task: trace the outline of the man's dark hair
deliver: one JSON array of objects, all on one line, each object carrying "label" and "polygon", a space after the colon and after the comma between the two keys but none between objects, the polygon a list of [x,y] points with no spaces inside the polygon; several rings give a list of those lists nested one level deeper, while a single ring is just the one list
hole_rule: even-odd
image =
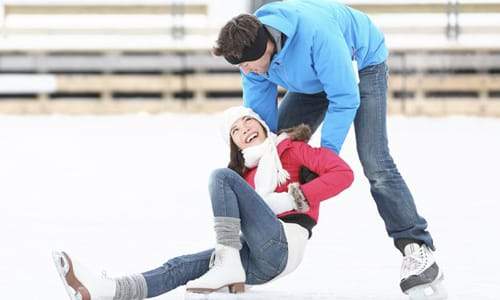
[{"label": "man's dark hair", "polygon": [[216,42],[217,45],[213,48],[213,55],[220,56],[241,58],[244,49],[251,46],[256,39],[259,28],[261,25],[260,21],[254,16],[250,14],[240,14],[232,19],[220,30],[218,38]]}]

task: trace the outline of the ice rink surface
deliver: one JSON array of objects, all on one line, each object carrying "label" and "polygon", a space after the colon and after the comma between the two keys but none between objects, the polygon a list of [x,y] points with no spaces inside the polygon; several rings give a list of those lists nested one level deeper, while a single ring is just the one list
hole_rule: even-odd
[{"label": "ice rink surface", "polygon": [[[0,288],[2,299],[68,299],[51,260],[51,249],[62,249],[99,271],[104,270],[111,276],[142,272],[158,267],[172,257],[212,247],[214,242],[211,211],[207,188],[208,176],[213,169],[226,166],[228,152],[219,135],[217,115],[140,115],[98,117],[92,116],[0,116]],[[388,123],[391,153],[414,195],[419,211],[427,220],[437,248],[436,256],[445,273],[450,299],[500,299],[500,155],[500,120],[462,117],[434,118],[390,117]],[[386,234],[383,223],[378,214],[356,154],[352,129],[340,155],[354,168],[356,178],[353,186],[338,197],[323,202],[319,220],[301,265],[295,273],[270,284],[253,288],[248,294],[231,298],[226,295],[195,297],[191,299],[318,299],[346,300],[377,299],[382,300],[405,299],[398,286],[401,257]],[[156,299],[184,299],[184,288],[179,288]],[[319,138],[316,134],[312,142],[317,146]]]}]

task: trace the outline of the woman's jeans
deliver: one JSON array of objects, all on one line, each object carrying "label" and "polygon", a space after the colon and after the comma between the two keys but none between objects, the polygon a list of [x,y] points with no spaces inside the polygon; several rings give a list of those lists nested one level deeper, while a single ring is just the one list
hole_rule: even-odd
[{"label": "woman's jeans", "polygon": [[[395,241],[408,239],[421,241],[434,250],[433,241],[430,234],[426,231],[427,225],[426,220],[417,213],[413,198],[404,180],[400,174],[389,152],[386,125],[387,88],[388,68],[385,62],[380,64],[367,67],[359,71],[360,81],[359,85],[360,97],[360,104],[354,121],[357,150],[364,172],[370,183],[372,196],[375,201],[380,215],[383,219],[388,233]],[[278,129],[283,129],[295,126],[302,123],[308,124],[314,132],[322,122],[328,107],[328,100],[324,92],[316,94],[304,94],[288,92],[279,107],[278,118]]]},{"label": "woman's jeans", "polygon": [[[286,266],[288,255],[288,247],[282,224],[273,212],[255,191],[240,175],[228,168],[215,170],[211,175],[209,187],[213,210],[215,217],[224,217],[241,218],[241,236],[242,248],[240,252],[241,260],[246,273],[246,283],[252,285],[262,284],[269,281],[281,273]],[[170,260],[160,267],[142,274],[146,280],[148,291],[148,298],[160,295],[199,277],[206,273],[209,269],[209,262],[214,249],[210,249],[199,253],[177,257]]]}]

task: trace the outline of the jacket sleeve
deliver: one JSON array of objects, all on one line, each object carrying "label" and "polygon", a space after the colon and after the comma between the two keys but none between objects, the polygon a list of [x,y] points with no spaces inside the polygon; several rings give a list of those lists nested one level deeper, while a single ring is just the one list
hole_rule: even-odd
[{"label": "jacket sleeve", "polygon": [[327,30],[318,30],[314,37],[312,50],[313,62],[314,68],[327,96],[329,103],[325,117],[321,134],[321,145],[339,153],[344,142],[346,136],[353,121],[360,102],[358,86],[352,64],[352,54],[353,50],[349,48],[338,25],[335,23]]},{"label": "jacket sleeve", "polygon": [[301,189],[310,205],[314,206],[319,204],[319,202],[330,198],[338,194],[350,186],[354,180],[354,176],[350,167],[340,157],[330,150],[324,147],[318,148],[314,148],[303,142],[293,142],[293,155],[297,158],[298,162],[320,176],[311,181],[300,186]]},{"label": "jacket sleeve", "polygon": [[249,73],[246,75],[241,72],[243,88],[243,105],[250,108],[258,114],[266,123],[273,132],[276,132],[278,119],[277,90],[277,85],[259,75],[253,73]]}]

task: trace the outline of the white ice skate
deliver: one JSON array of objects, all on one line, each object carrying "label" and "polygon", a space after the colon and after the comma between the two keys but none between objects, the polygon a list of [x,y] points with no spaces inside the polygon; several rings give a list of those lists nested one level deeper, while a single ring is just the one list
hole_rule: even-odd
[{"label": "white ice skate", "polygon": [[405,294],[408,294],[411,300],[440,300],[447,299],[447,294],[443,282],[443,275],[442,271],[437,264],[431,252],[425,244],[421,246],[415,243],[407,245],[404,249],[404,256],[401,271],[401,278],[400,287]]},{"label": "white ice skate", "polygon": [[230,293],[241,293],[245,291],[245,285],[246,275],[241,262],[239,251],[234,248],[218,244],[217,244],[210,263],[211,267],[207,273],[195,280],[191,281],[186,284],[186,291],[193,293],[211,293],[219,290],[228,286]]},{"label": "white ice skate", "polygon": [[116,285],[115,281],[104,274],[96,274],[90,271],[74,260],[73,260],[64,252],[54,251],[52,255],[56,268],[71,300],[113,300],[115,293]]}]

